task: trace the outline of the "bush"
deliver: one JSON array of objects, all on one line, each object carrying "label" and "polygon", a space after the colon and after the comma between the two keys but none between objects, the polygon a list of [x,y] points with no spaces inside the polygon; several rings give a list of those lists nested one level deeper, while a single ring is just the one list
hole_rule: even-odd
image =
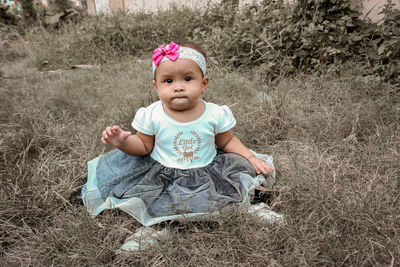
[{"label": "bush", "polygon": [[57,55],[45,48],[49,42],[54,42],[53,34],[45,34],[45,38],[37,36],[37,30],[26,35],[37,41],[42,57],[38,60],[57,57],[65,57],[61,59],[56,59],[47,67],[56,67],[61,62],[87,63],[104,62],[129,55],[139,55],[150,52],[161,43],[168,43],[172,40],[184,38],[199,42],[205,46],[211,61],[233,68],[254,69],[262,73],[266,80],[273,80],[283,75],[290,75],[299,71],[320,73],[348,61],[354,61],[364,69],[363,75],[381,77],[384,81],[398,82],[400,70],[399,64],[400,30],[398,10],[393,10],[389,2],[384,10],[385,18],[384,23],[380,25],[361,19],[357,7],[352,1],[342,0],[300,0],[293,4],[270,0],[254,3],[238,8],[237,1],[225,0],[220,3],[214,4],[204,11],[194,9],[173,7],[153,14],[141,12],[129,15],[123,14],[112,17],[88,17],[80,23],[65,27],[59,33],[65,39],[60,48],[61,52]]},{"label": "bush", "polygon": [[[397,34],[400,28],[396,21],[396,12],[389,7],[385,14],[385,22],[382,26],[360,19],[360,14],[354,2],[343,0],[322,0],[314,1],[300,0],[293,4],[287,4],[282,1],[265,1],[248,5],[241,10],[229,9],[217,5],[203,16],[203,28],[197,30],[198,35],[220,62],[234,67],[249,68],[259,65],[267,80],[271,80],[278,76],[292,74],[297,71],[318,72],[325,70],[327,65],[338,64],[351,60],[365,65],[365,75],[377,74],[388,80],[394,81],[398,78],[399,68],[396,60],[399,56]],[[391,56],[389,61],[386,55]]]}]

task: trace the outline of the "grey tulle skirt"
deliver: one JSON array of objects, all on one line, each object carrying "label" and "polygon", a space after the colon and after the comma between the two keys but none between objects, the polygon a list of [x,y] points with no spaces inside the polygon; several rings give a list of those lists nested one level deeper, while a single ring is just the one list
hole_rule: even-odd
[{"label": "grey tulle skirt", "polygon": [[[240,205],[250,202],[256,186],[266,182],[262,175],[257,175],[252,165],[248,160],[237,154],[219,152],[211,163],[203,167],[184,170],[166,167],[148,156],[130,156],[118,150],[113,150],[96,158],[88,163],[88,180],[82,190],[82,198],[84,203],[91,215],[96,216],[105,209],[118,208],[128,213],[145,226],[149,226],[164,221],[180,217],[190,217],[219,212],[223,208],[229,205]],[[267,155],[255,155],[272,165],[272,158]]]}]

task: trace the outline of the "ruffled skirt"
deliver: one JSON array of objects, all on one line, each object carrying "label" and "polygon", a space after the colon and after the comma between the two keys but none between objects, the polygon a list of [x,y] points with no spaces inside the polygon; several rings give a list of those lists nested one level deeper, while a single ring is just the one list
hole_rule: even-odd
[{"label": "ruffled skirt", "polygon": [[[218,213],[221,209],[233,204],[238,205],[249,204],[254,192],[254,188],[262,183],[272,184],[274,180],[274,174],[266,180],[261,174],[257,176],[253,167],[248,160],[237,154],[219,152],[212,162],[206,166],[198,168],[186,169],[169,168],[162,165],[149,156],[130,156],[118,150],[113,150],[94,159],[88,163],[88,180],[82,190],[82,196],[83,202],[92,216],[96,216],[106,209],[118,208],[128,213],[142,224],[148,226],[164,221],[182,217],[187,218],[212,213]],[[255,154],[260,158],[272,165],[272,156]]]}]

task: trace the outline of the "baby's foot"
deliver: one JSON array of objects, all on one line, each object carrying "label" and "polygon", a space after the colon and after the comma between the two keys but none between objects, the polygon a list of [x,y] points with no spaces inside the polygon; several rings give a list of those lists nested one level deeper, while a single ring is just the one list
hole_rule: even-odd
[{"label": "baby's foot", "polygon": [[146,227],[144,226],[137,229],[134,234],[130,235],[126,240],[124,244],[116,251],[116,253],[121,254],[121,253],[132,252],[138,251],[146,249],[168,233],[166,229],[165,228],[162,230],[158,231],[155,229],[151,227]]},{"label": "baby's foot", "polygon": [[249,212],[257,214],[259,217],[269,223],[286,224],[285,219],[283,214],[280,214],[273,211],[270,208],[266,203],[262,203],[255,204],[250,206],[249,211]]}]

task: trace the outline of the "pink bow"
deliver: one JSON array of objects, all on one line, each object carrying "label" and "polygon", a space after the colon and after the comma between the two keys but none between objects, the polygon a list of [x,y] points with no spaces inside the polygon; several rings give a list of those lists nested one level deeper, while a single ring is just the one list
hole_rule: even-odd
[{"label": "pink bow", "polygon": [[179,56],[179,51],[178,53],[179,46],[173,42],[171,42],[167,47],[163,45],[153,51],[153,53],[152,57],[153,61],[156,66],[160,63],[164,56],[173,61],[175,61]]}]

